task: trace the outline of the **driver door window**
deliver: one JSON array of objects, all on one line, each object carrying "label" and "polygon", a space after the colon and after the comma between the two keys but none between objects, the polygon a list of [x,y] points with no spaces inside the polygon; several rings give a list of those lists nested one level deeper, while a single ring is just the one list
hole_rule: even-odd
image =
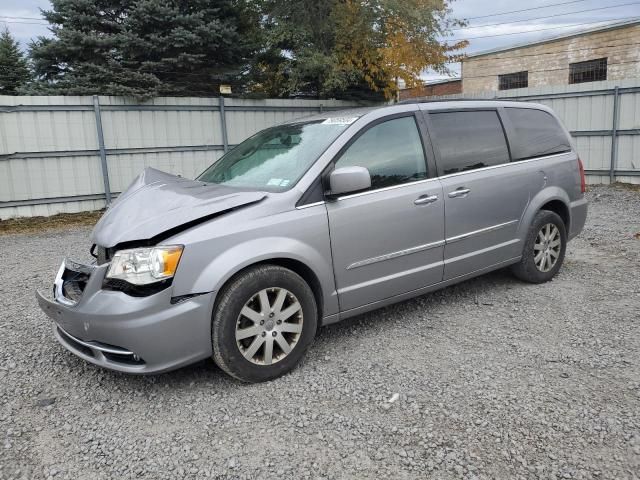
[{"label": "driver door window", "polygon": [[372,184],[370,189],[372,190],[415,181],[427,178],[427,171],[424,152],[418,127],[413,115],[384,121],[368,129],[354,141],[336,162],[336,168],[351,166],[359,166],[367,168],[370,172]]}]

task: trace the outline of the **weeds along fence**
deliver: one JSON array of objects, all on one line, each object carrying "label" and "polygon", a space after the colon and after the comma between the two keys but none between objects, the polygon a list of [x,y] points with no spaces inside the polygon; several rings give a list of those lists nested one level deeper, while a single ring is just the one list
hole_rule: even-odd
[{"label": "weeds along fence", "polygon": [[292,119],[328,110],[338,110],[356,106],[354,102],[330,100],[255,100],[220,98],[157,98],[143,105],[120,97],[84,96],[0,96],[0,219],[76,212],[100,209],[114,196],[123,190],[147,165],[192,179],[232,147],[261,129]]}]

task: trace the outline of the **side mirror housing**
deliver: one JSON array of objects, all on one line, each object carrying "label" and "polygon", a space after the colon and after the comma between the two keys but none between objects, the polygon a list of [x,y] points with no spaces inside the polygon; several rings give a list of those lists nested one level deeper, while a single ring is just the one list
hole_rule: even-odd
[{"label": "side mirror housing", "polygon": [[370,188],[371,186],[371,177],[367,168],[356,166],[338,168],[332,171],[329,177],[329,182],[330,192],[327,193],[333,197],[344,194],[352,193]]}]

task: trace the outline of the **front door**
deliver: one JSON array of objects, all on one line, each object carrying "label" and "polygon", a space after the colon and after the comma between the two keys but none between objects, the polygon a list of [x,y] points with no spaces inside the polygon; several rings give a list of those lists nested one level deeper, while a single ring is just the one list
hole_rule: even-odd
[{"label": "front door", "polygon": [[497,110],[471,110],[463,111],[430,112],[428,118],[444,195],[446,216],[445,225],[444,279],[447,280],[490,267],[518,256],[522,247],[517,237],[518,225],[529,200],[531,177],[523,173],[517,164],[510,163],[510,156],[503,128]]},{"label": "front door", "polygon": [[439,180],[428,178],[423,144],[414,113],[404,116],[378,121],[365,128],[338,158],[336,168],[347,166],[361,166],[368,169],[372,178],[372,187],[366,191],[341,197],[327,203],[335,277],[342,312],[442,281],[444,233],[444,203]]}]

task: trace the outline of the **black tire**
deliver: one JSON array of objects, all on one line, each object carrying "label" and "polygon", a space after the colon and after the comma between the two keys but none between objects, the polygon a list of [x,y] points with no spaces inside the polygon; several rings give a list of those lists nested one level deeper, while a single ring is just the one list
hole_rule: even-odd
[{"label": "black tire", "polygon": [[[228,282],[221,292],[212,316],[212,334],[213,360],[222,370],[241,381],[253,383],[267,381],[278,377],[290,371],[298,364],[315,337],[318,321],[316,304],[314,295],[308,284],[301,277],[291,270],[275,265],[260,265],[244,271]],[[262,327],[241,314],[243,307],[265,289],[272,293],[287,290],[286,300],[292,305],[297,301],[301,307],[301,314],[296,313],[297,322],[301,323],[301,332],[293,334],[285,333],[274,333],[277,328],[272,320]],[[266,360],[265,344],[259,348],[252,360],[245,358],[236,339],[236,325],[241,326],[239,322],[250,322],[248,326],[265,329],[263,333],[268,336],[261,341],[271,340],[268,335],[274,334],[272,341],[274,356],[277,351],[282,358],[269,365],[256,363],[261,353]],[[276,335],[289,338],[291,334],[296,339],[291,350],[286,354],[277,343]],[[241,340],[243,349],[248,341],[260,340],[257,335],[246,340]],[[266,331],[269,326],[274,330]],[[245,353],[249,353],[246,347]]]},{"label": "black tire", "polygon": [[[565,254],[567,242],[567,236],[565,224],[560,216],[554,212],[546,210],[541,210],[535,216],[529,229],[524,246],[521,260],[516,264],[511,267],[513,274],[518,278],[523,281],[536,284],[546,282],[552,279],[557,273],[562,266]],[[559,255],[552,268],[547,271],[541,271],[536,264],[535,259],[537,252],[534,248],[539,232],[548,224],[554,225],[558,229],[561,243],[559,251]]]}]

